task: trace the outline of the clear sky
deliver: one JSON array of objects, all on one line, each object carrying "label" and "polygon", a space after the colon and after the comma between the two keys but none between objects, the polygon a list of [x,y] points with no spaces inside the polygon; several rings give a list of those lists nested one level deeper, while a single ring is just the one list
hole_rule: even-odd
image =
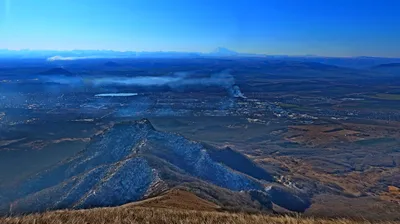
[{"label": "clear sky", "polygon": [[102,49],[142,51],[185,51],[208,52],[217,47],[225,47],[239,52],[287,55],[303,55],[308,54],[326,56],[373,56],[400,57],[400,0],[0,0],[0,49],[53,49],[57,50],[82,49]]}]

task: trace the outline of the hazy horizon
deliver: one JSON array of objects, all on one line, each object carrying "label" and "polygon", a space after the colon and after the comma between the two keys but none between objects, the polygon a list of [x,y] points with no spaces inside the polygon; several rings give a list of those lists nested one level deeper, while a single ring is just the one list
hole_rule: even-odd
[{"label": "hazy horizon", "polygon": [[[48,49],[45,50],[41,49],[12,49],[0,48],[0,54],[5,51],[10,52],[28,52],[23,56],[28,56],[29,53],[36,52],[49,53],[45,55],[41,55],[41,57],[47,57],[48,60],[65,60],[86,59],[90,59],[125,58],[129,58],[133,56],[140,56],[140,54],[178,54],[176,55],[183,54],[181,55],[197,54],[200,56],[226,56],[249,57],[282,57],[323,58],[369,58],[396,59],[400,59],[400,57],[374,56],[361,55],[347,56],[329,56],[321,55],[305,54],[301,55],[275,54],[252,53],[246,52],[239,52],[232,49],[223,48],[232,51],[232,54],[227,53],[220,53],[213,51],[206,52],[172,51],[139,51],[127,50],[125,51],[109,49],[72,49],[68,50]],[[81,52],[86,53],[91,52],[91,51],[95,52],[96,51],[100,53],[98,55],[90,54],[82,55],[82,57],[77,56],[62,56],[63,53]],[[123,55],[104,54],[106,52],[110,52],[119,53]],[[60,55],[50,54],[50,52],[62,53]],[[128,55],[131,54],[136,54],[138,55]],[[218,47],[217,49],[222,47]]]}]

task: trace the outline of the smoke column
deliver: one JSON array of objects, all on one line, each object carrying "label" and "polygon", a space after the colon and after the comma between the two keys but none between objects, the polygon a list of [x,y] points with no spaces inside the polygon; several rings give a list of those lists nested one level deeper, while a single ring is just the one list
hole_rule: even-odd
[{"label": "smoke column", "polygon": [[85,86],[103,87],[110,86],[142,86],[146,87],[157,86],[168,86],[172,88],[180,88],[184,86],[219,86],[226,89],[229,94],[233,97],[245,98],[236,84],[235,86],[235,80],[228,70],[213,74],[208,77],[197,78],[195,77],[191,77],[189,72],[179,72],[171,75],[159,76],[147,76],[125,77],[96,77],[86,78],[75,76],[71,77],[62,75],[55,75],[43,77],[40,77],[41,80],[48,82],[52,82],[67,85],[74,87]]}]

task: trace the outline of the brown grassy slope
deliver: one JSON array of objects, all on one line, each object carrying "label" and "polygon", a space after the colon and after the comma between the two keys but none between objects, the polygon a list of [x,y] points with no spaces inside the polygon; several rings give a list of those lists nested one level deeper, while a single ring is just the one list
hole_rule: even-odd
[{"label": "brown grassy slope", "polygon": [[[99,208],[84,210],[67,210],[48,212],[40,214],[34,214],[18,217],[0,218],[0,224],[112,224],[159,223],[178,223],[182,224],[189,223],[206,223],[256,224],[261,223],[270,224],[275,223],[296,224],[347,224],[370,223],[376,223],[378,222],[358,221],[354,221],[347,219],[338,219],[334,220],[281,216],[274,216],[263,214],[217,212],[221,208],[213,203],[198,197],[192,193],[179,189],[174,189],[159,196],[142,201],[128,204],[119,207],[109,208]],[[394,224],[396,222],[385,222]]]},{"label": "brown grassy slope", "polygon": [[213,203],[205,200],[198,197],[194,194],[189,192],[177,189],[172,189],[174,190],[169,191],[162,195],[156,197],[141,201],[127,204],[122,206],[128,208],[136,207],[159,208],[169,208],[184,209],[202,211],[217,211],[220,207]]},{"label": "brown grassy slope", "polygon": [[[192,223],[216,223],[245,224],[323,224],[347,224],[372,223],[367,221],[355,221],[343,219],[338,219],[334,220],[306,218],[283,216],[256,215],[240,213],[227,213],[217,212],[197,211],[181,209],[148,208],[134,207],[116,207],[114,208],[99,208],[86,210],[66,211],[59,211],[40,214],[35,214],[22,217],[4,218],[0,218],[0,223],[5,224],[125,224],[148,223],[154,223],[159,224],[164,223],[172,224],[177,223],[181,224]],[[389,224],[394,222],[384,222]]]},{"label": "brown grassy slope", "polygon": [[336,195],[321,194],[313,198],[313,203],[309,209],[304,214],[308,216],[329,217],[343,217],[362,218],[370,220],[396,220],[400,221],[400,208],[397,204],[383,201],[378,198],[364,197],[352,198]]}]

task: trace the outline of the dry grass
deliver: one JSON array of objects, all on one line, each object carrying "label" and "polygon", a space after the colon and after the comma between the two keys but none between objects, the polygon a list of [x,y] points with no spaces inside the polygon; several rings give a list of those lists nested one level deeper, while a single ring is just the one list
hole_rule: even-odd
[{"label": "dry grass", "polygon": [[381,193],[380,197],[382,200],[394,202],[400,204],[400,188],[393,186],[388,186],[388,191],[386,192]]},{"label": "dry grass", "polygon": [[181,209],[203,211],[217,211],[220,207],[213,203],[200,198],[194,194],[189,192],[177,189],[173,189],[159,196],[148,199],[142,201],[131,203],[121,206],[122,207],[128,207],[126,208],[135,207],[160,208],[168,208]]},{"label": "dry grass", "polygon": [[[197,211],[180,209],[146,208],[136,207],[132,208],[122,207],[114,208],[99,208],[87,210],[65,211],[58,211],[39,214],[34,214],[21,217],[0,218],[0,224],[121,224],[148,223],[165,223],[172,224],[201,223],[208,224],[206,223],[255,224],[261,223],[266,224],[346,224],[373,223],[366,221],[355,221],[344,219],[338,219],[334,220],[281,216],[272,216],[237,213],[234,214],[230,213],[217,212]],[[397,223],[395,222],[381,222],[384,223]]]},{"label": "dry grass", "polygon": [[337,124],[313,125],[302,125],[288,126],[289,130],[283,136],[285,140],[292,142],[308,146],[309,147],[320,147],[329,148],[333,143],[348,142],[355,142],[363,140],[367,140],[383,138],[398,138],[400,134],[399,128],[400,124],[399,122],[392,122],[390,126],[384,123],[372,124],[363,124],[349,123],[338,121],[335,122],[341,122]]}]

